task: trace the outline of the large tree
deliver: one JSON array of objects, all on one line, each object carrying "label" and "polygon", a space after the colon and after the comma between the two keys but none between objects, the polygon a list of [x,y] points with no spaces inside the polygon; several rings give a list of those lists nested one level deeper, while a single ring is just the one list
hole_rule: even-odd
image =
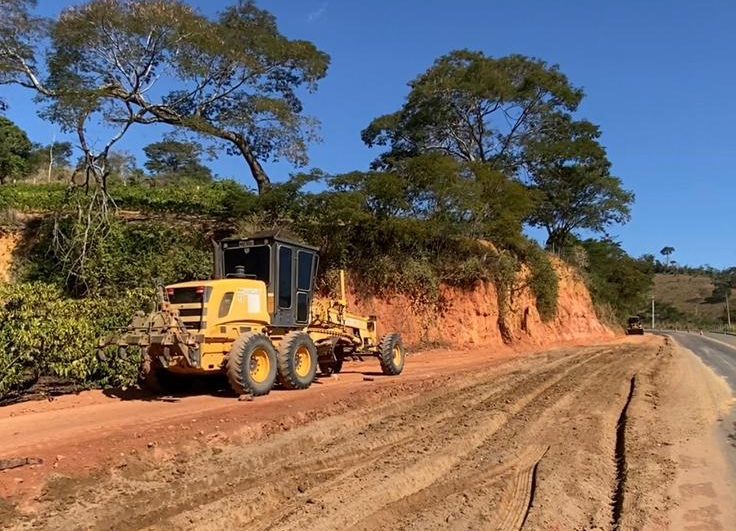
[{"label": "large tree", "polygon": [[4,184],[8,179],[21,177],[26,174],[29,168],[29,161],[31,156],[32,144],[25,132],[10,120],[4,117],[0,117],[0,184]]},{"label": "large tree", "polygon": [[[88,205],[96,205],[104,218],[108,209],[109,199],[106,182],[109,172],[106,166],[108,154],[113,145],[121,139],[132,125],[145,114],[128,103],[112,101],[106,94],[107,78],[103,75],[94,80],[79,70],[64,70],[62,66],[68,63],[72,57],[80,57],[79,50],[72,47],[59,48],[54,45],[57,31],[62,31],[70,22],[66,15],[78,8],[68,8],[56,22],[36,17],[31,12],[36,0],[0,0],[0,10],[4,14],[0,21],[0,84],[17,84],[34,90],[45,105],[43,116],[60,124],[63,130],[76,133],[83,158],[84,183],[87,189],[94,183],[94,191]],[[91,142],[88,137],[90,122],[96,121],[113,127],[106,142]],[[48,65],[39,64],[42,58],[48,58]],[[50,38],[52,45],[50,49],[45,48]]]},{"label": "large tree", "polygon": [[31,156],[31,166],[36,174],[46,173],[47,181],[51,181],[55,169],[68,168],[70,165],[70,158],[73,153],[73,147],[71,143],[67,141],[59,142],[55,141],[47,145],[35,144]]},{"label": "large tree", "polygon": [[621,180],[610,173],[611,166],[604,148],[599,144],[600,129],[588,121],[575,121],[569,114],[549,113],[540,121],[538,130],[526,140],[524,154],[525,169],[530,188],[536,193],[538,204],[529,221],[533,225],[544,228],[548,233],[547,247],[559,250],[567,244],[571,235],[580,230],[603,233],[611,224],[628,222],[630,214],[630,206],[634,199],[633,193],[624,189]]},{"label": "large tree", "polygon": [[298,92],[303,86],[311,90],[326,73],[330,58],[309,42],[288,39],[279,32],[274,17],[249,1],[240,2],[223,10],[215,21],[208,19],[183,2],[158,0],[93,0],[83,5],[67,9],[62,14],[52,33],[51,76],[56,92],[77,93],[83,91],[111,105],[105,110],[110,120],[124,122],[130,118],[141,124],[161,123],[185,129],[208,139],[222,142],[234,154],[242,156],[261,192],[269,187],[270,181],[262,165],[264,160],[284,158],[299,166],[307,163],[307,144],[316,137],[316,121],[303,115]]},{"label": "large tree", "polygon": [[[307,144],[316,138],[316,121],[304,115],[299,90],[314,90],[318,81],[326,74],[330,58],[308,41],[290,40],[280,33],[273,15],[245,0],[224,9],[214,21],[179,0],[95,0],[65,9],[57,22],[50,23],[30,15],[35,0],[0,0],[0,83],[14,83],[35,89],[41,95],[51,99],[46,115],[73,131],[82,130],[96,113],[106,124],[117,124],[119,136],[94,152],[90,165],[99,167],[97,173],[104,176],[104,156],[131,124],[167,124],[224,144],[230,152],[243,157],[260,191],[268,189],[271,182],[262,165],[263,161],[285,159],[299,166],[307,163]],[[49,57],[47,77],[38,61],[44,53]],[[46,36],[50,36],[50,50],[40,50]],[[79,139],[84,151],[87,139]]]},{"label": "large tree", "polygon": [[201,163],[202,146],[195,142],[185,142],[166,139],[143,147],[147,160],[143,166],[158,180],[182,180],[187,179],[202,182],[212,181],[212,171]]},{"label": "large tree", "polygon": [[362,133],[363,141],[370,146],[386,146],[387,150],[376,162],[376,166],[387,166],[400,159],[430,152],[437,152],[470,162],[490,163],[509,172],[515,171],[520,148],[525,138],[537,128],[540,116],[556,110],[575,110],[582,97],[582,91],[572,86],[558,68],[539,60],[517,55],[498,58],[489,57],[480,52],[460,50],[441,57],[423,74],[409,84],[411,90],[402,108],[395,112],[375,119]]}]

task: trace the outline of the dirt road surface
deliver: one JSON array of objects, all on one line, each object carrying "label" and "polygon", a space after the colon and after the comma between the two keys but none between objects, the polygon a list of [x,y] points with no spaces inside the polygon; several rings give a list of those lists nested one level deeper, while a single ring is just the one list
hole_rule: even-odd
[{"label": "dirt road surface", "polygon": [[[709,477],[715,472],[717,478],[736,478],[736,408],[731,408],[729,412],[718,417],[718,428],[711,436],[712,442],[701,447],[691,444],[690,457],[709,464],[700,474],[700,479],[704,485],[713,484]],[[723,334],[707,334],[703,335],[679,332],[669,334],[677,343],[699,357],[703,362],[728,383],[732,396],[736,396],[736,337]],[[690,508],[690,503],[694,498],[688,496],[674,516],[675,521],[682,521],[681,516],[698,514],[697,508]],[[722,451],[710,455],[704,450],[720,444]],[[731,492],[736,492],[736,481],[727,481],[725,488],[730,488]],[[698,485],[697,478],[691,478],[691,482]],[[707,511],[703,520],[707,524]],[[700,492],[702,500],[704,492]]]},{"label": "dirt road surface", "polygon": [[0,458],[39,458],[44,463],[0,471],[0,526],[16,529],[573,529],[733,529],[735,524],[732,476],[722,466],[725,458],[711,435],[732,401],[728,386],[688,351],[659,337],[645,336],[594,346],[564,348],[523,356],[508,352],[496,357],[483,350],[462,352],[436,351],[410,357],[405,373],[396,379],[379,376],[372,365],[351,365],[337,378],[323,379],[307,391],[276,393],[249,403],[217,395],[151,400],[136,396],[110,397],[91,392],[46,403],[21,404],[0,409]]}]

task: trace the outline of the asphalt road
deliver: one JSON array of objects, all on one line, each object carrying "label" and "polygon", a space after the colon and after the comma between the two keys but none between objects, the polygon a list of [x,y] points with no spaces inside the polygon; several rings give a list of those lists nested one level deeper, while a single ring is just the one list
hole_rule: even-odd
[{"label": "asphalt road", "polygon": [[736,336],[717,334],[707,334],[703,336],[689,333],[677,332],[669,333],[677,342],[697,355],[711,368],[718,374],[724,377],[730,386],[732,391],[736,396]]}]

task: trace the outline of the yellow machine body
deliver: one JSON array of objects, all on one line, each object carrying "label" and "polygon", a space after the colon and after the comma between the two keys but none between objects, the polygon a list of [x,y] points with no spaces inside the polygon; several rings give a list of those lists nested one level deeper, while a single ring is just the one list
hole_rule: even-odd
[{"label": "yellow machine body", "polygon": [[318,258],[317,249],[273,235],[258,235],[247,239],[223,240],[215,250],[215,279],[171,284],[161,291],[157,307],[149,314],[138,313],[117,342],[122,348],[137,347],[143,351],[143,376],[189,375],[226,373],[236,392],[268,393],[277,366],[279,381],[288,388],[306,388],[311,384],[317,364],[324,374],[338,373],[345,359],[362,360],[364,356],[378,357],[386,374],[399,374],[403,368],[403,350],[399,334],[391,334],[378,341],[375,317],[360,316],[347,311],[344,273],[340,272],[339,298],[335,299],[313,299]]}]

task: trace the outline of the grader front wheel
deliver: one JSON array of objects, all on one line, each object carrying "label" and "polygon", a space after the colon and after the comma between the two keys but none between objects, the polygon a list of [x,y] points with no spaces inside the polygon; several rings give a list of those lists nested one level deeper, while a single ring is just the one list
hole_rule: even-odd
[{"label": "grader front wheel", "polygon": [[392,333],[383,337],[380,343],[379,350],[379,356],[382,372],[387,375],[399,375],[403,370],[405,359],[405,353],[400,334],[396,333]]},{"label": "grader front wheel", "polygon": [[277,375],[277,354],[271,341],[265,334],[255,333],[246,333],[234,342],[228,357],[227,366],[227,376],[231,387],[237,395],[247,394],[258,396],[268,394],[273,386]]},{"label": "grader front wheel", "polygon": [[310,336],[304,332],[294,331],[287,334],[282,340],[278,354],[278,373],[279,381],[285,389],[307,389],[315,379],[318,360],[316,347]]},{"label": "grader front wheel", "polygon": [[138,376],[138,385],[141,389],[149,392],[153,394],[161,394],[164,390],[158,377],[158,372],[155,367],[154,367],[150,358],[144,354],[144,358]]},{"label": "grader front wheel", "polygon": [[174,394],[181,394],[190,390],[192,382],[191,378],[181,375],[174,374],[163,368],[156,366],[148,356],[144,355],[145,356],[138,375],[138,386],[142,389],[152,394],[157,395],[169,393]]}]

